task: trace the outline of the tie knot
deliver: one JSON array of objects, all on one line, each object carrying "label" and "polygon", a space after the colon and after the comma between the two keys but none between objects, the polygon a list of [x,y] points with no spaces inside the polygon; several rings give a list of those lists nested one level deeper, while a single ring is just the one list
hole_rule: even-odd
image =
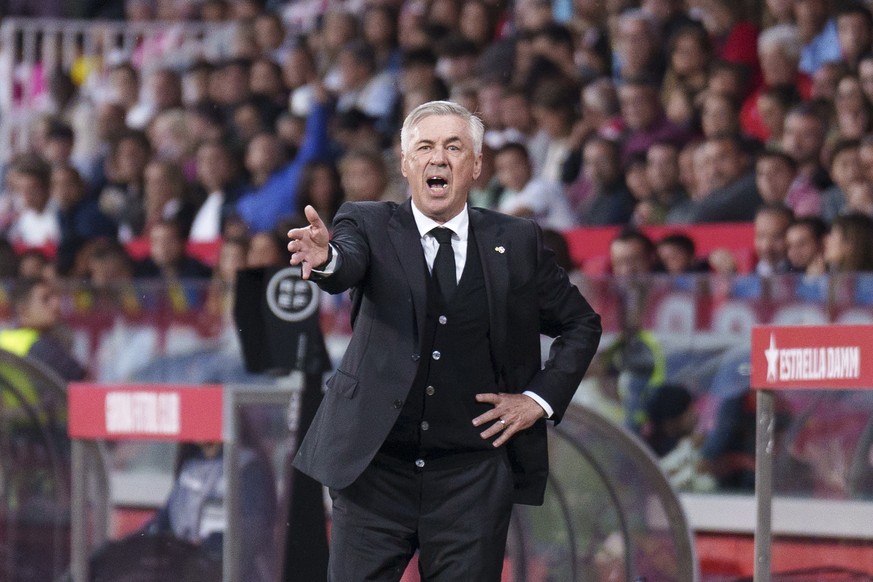
[{"label": "tie knot", "polygon": [[437,227],[429,231],[439,243],[440,245],[447,244],[451,244],[451,239],[453,232],[452,230],[445,227]]}]

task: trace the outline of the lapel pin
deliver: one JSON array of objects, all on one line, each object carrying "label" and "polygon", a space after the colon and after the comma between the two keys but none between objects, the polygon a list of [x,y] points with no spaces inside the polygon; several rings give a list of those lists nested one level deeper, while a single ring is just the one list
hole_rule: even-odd
[{"label": "lapel pin", "polygon": [[502,254],[505,252],[505,248],[502,246],[496,246],[494,250],[499,253]]}]

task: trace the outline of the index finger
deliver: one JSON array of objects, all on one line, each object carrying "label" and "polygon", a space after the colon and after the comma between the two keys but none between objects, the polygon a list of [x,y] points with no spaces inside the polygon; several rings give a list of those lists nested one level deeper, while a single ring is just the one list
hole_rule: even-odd
[{"label": "index finger", "polygon": [[308,221],[312,227],[321,228],[325,225],[312,205],[307,205],[304,209],[304,213]]}]

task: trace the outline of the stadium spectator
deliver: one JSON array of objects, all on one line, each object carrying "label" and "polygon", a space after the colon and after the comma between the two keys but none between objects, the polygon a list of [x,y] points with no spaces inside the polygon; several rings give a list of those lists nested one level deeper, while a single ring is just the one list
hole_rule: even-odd
[{"label": "stadium spectator", "polygon": [[290,258],[286,246],[286,237],[275,232],[269,231],[254,233],[249,242],[245,264],[246,268],[252,268],[286,266]]},{"label": "stadium spectator", "polygon": [[834,117],[832,125],[838,137],[844,139],[859,139],[869,132],[873,118],[873,110],[863,94],[860,82],[856,76],[848,74],[842,77],[838,82],[834,99]]},{"label": "stadium spectator", "polygon": [[755,41],[759,31],[756,25],[746,17],[745,5],[729,0],[706,0],[701,4],[700,11],[701,21],[713,40],[715,59],[739,66],[737,70],[749,81],[745,90],[754,89],[759,82],[758,56]]},{"label": "stadium spectator", "polygon": [[229,117],[234,109],[250,97],[250,76],[251,60],[244,58],[238,57],[223,61],[217,65],[210,76],[209,85],[209,98],[211,102],[215,103],[223,110],[225,117]]},{"label": "stadium spectator", "polygon": [[128,130],[120,134],[111,145],[106,168],[107,183],[99,194],[98,202],[101,211],[115,221],[119,229],[119,237],[122,242],[126,242],[140,232],[144,223],[143,191],[144,169],[152,154],[150,141],[142,131]]},{"label": "stadium spectator", "polygon": [[16,327],[0,331],[0,348],[21,357],[33,358],[55,372],[65,381],[82,381],[87,375],[85,368],[73,357],[67,344],[63,341],[60,328],[61,318],[60,299],[56,288],[48,279],[38,278],[21,278],[13,287],[11,299],[16,321]]},{"label": "stadium spectator", "polygon": [[458,33],[449,33],[438,40],[436,47],[438,58],[438,69],[441,77],[450,88],[458,88],[472,84],[477,81],[477,66],[479,51],[476,45],[462,36]]},{"label": "stadium spectator", "polygon": [[832,148],[830,154],[829,175],[834,184],[822,193],[822,201],[821,216],[825,221],[830,222],[837,216],[845,212],[848,190],[853,183],[860,181],[864,177],[860,154],[861,144],[856,140],[839,140]]},{"label": "stadium spectator", "polygon": [[332,224],[333,218],[345,198],[345,194],[342,187],[340,175],[336,165],[332,162],[326,161],[313,161],[306,165],[301,174],[297,189],[296,201],[297,207],[296,216],[304,216],[303,209],[308,205],[312,205],[328,226]]},{"label": "stadium spectator", "polygon": [[793,11],[799,34],[803,44],[799,66],[800,70],[809,75],[813,75],[824,63],[840,61],[842,57],[836,21],[831,16],[831,4],[825,0],[794,0]]},{"label": "stadium spectator", "polygon": [[704,139],[725,134],[740,134],[739,109],[728,94],[706,91],[700,94],[698,102],[700,113],[700,126]]},{"label": "stadium spectator", "polygon": [[276,136],[268,133],[261,134],[254,138],[248,146],[245,162],[245,166],[251,176],[251,188],[238,200],[236,208],[243,221],[255,232],[271,230],[282,217],[292,214],[294,210],[294,187],[298,180],[299,174],[304,165],[311,160],[326,157],[328,153],[328,145],[327,128],[329,111],[325,104],[327,97],[323,90],[319,89],[318,103],[313,109],[307,121],[306,135],[302,147],[292,161],[283,164],[280,142]]},{"label": "stadium spectator", "polygon": [[857,72],[860,58],[870,51],[873,40],[873,18],[868,8],[859,4],[851,3],[838,10],[835,17],[841,58],[850,71]]},{"label": "stadium spectator", "polygon": [[615,376],[619,396],[624,413],[623,424],[637,433],[646,421],[645,404],[653,390],[665,382],[666,362],[661,345],[653,333],[643,328],[641,324],[643,311],[651,278],[648,276],[656,270],[657,255],[654,243],[645,235],[633,229],[624,229],[610,242],[610,261],[612,273],[616,276],[615,292],[620,303],[620,330],[614,340],[606,349],[603,356],[607,364],[607,375]]},{"label": "stadium spectator", "polygon": [[651,273],[655,270],[657,263],[657,255],[655,245],[647,236],[638,231],[632,229],[628,229],[621,232],[611,241],[609,250],[610,258],[610,272],[619,277],[630,278]]},{"label": "stadium spectator", "polygon": [[824,239],[828,229],[824,221],[816,217],[797,218],[789,225],[785,233],[786,249],[786,257],[788,261],[789,272],[811,275],[821,275],[824,271]]},{"label": "stadium spectator", "polygon": [[481,50],[494,40],[495,34],[497,14],[494,5],[482,0],[465,0],[462,5],[459,20],[459,31],[464,38],[474,43],[477,49]]},{"label": "stadium spectator", "polygon": [[646,171],[646,157],[645,153],[638,153],[630,157],[624,165],[624,179],[627,187],[635,201],[635,205],[644,202],[649,202],[652,196],[652,192],[648,182]]},{"label": "stadium spectator", "polygon": [[486,127],[486,143],[493,148],[497,148],[508,142],[526,143],[533,136],[536,129],[536,123],[533,115],[530,101],[524,90],[518,87],[508,87],[502,93],[498,110],[500,117],[498,127],[494,128]]},{"label": "stadium spectator", "polygon": [[858,180],[850,184],[846,193],[846,202],[845,213],[858,213],[873,217],[873,186],[863,181]]},{"label": "stadium spectator", "polygon": [[562,190],[558,184],[533,177],[531,163],[525,146],[517,143],[507,143],[495,152],[495,164],[497,180],[504,190],[498,209],[502,213],[532,218],[544,228],[561,231],[566,230],[573,226],[572,213]]},{"label": "stadium spectator", "polygon": [[690,273],[707,271],[708,267],[706,263],[697,259],[696,252],[696,245],[691,237],[682,233],[675,233],[664,236],[656,244],[656,252],[660,263],[668,274],[675,275],[681,275]]},{"label": "stadium spectator", "polygon": [[282,63],[283,79],[286,88],[289,92],[288,110],[294,115],[304,117],[310,113],[314,100],[314,84],[317,80],[316,59],[312,50],[306,43],[300,42],[290,49]]},{"label": "stadium spectator", "polygon": [[702,184],[704,195],[695,201],[690,220],[696,223],[742,221],[750,221],[754,216],[755,210],[762,201],[755,184],[755,173],[750,169],[749,158],[743,149],[738,136],[728,134],[707,139],[702,146],[703,153]]},{"label": "stadium spectator", "polygon": [[583,115],[579,123],[587,125],[581,131],[574,129],[574,132],[579,132],[579,139],[584,141],[593,131],[606,138],[616,140],[620,138],[622,130],[622,124],[621,111],[617,91],[612,79],[605,77],[599,77],[586,85],[581,92],[581,107]]},{"label": "stadium spectator", "polygon": [[379,68],[374,47],[364,41],[356,40],[345,45],[340,51],[338,60],[340,76],[336,109],[341,113],[356,108],[379,120],[380,129],[387,130],[397,97],[394,78],[387,72]]},{"label": "stadium spectator", "polygon": [[[165,504],[142,530],[133,534],[138,536],[168,534],[201,546],[205,553],[217,561],[221,559],[226,524],[225,501],[227,486],[224,471],[223,447],[220,442],[184,443],[177,454],[173,486]],[[239,573],[245,579],[254,582],[265,582],[275,579],[275,562],[273,538],[277,513],[276,482],[269,459],[252,437],[247,435],[238,455],[240,511]],[[250,434],[254,432],[251,428],[243,430]],[[251,423],[245,416],[243,422]]]},{"label": "stadium spectator", "polygon": [[801,209],[802,213],[815,214],[821,211],[821,199],[819,183],[822,179],[821,154],[825,141],[827,125],[812,104],[800,104],[792,109],[786,117],[782,148],[796,161],[798,168],[798,175],[791,187],[787,199],[788,207]]},{"label": "stadium spectator", "polygon": [[331,91],[338,91],[341,86],[340,72],[338,66],[339,56],[343,47],[358,37],[358,21],[354,14],[341,8],[334,8],[323,14],[322,27],[318,34],[313,40],[317,47],[317,68],[326,87]]},{"label": "stadium spectator", "polygon": [[51,165],[55,165],[70,164],[75,141],[75,133],[71,125],[59,118],[53,118],[49,120],[47,129],[44,138],[44,142],[40,152],[43,158]]},{"label": "stadium spectator", "polygon": [[590,194],[575,207],[578,224],[590,226],[618,225],[627,223],[633,212],[635,202],[624,181],[621,169],[619,145],[611,140],[594,136],[583,146],[583,167],[580,180],[585,182],[584,189]]},{"label": "stadium spectator", "polygon": [[127,121],[128,126],[135,129],[145,129],[151,121],[157,114],[172,109],[182,107],[182,83],[180,75],[174,70],[167,68],[162,68],[151,72],[146,81],[146,86],[144,94],[128,112]]},{"label": "stadium spectator", "polygon": [[755,273],[762,277],[768,277],[774,274],[789,272],[789,265],[786,254],[786,231],[794,218],[793,213],[787,207],[780,205],[768,205],[756,210],[754,222],[754,248],[758,259],[755,268]]},{"label": "stadium spectator", "polygon": [[682,145],[689,137],[687,131],[674,124],[666,118],[658,96],[656,85],[636,79],[624,80],[618,91],[621,114],[626,130],[623,140],[622,159],[627,160],[632,154],[645,153],[652,144],[659,141],[672,141]]},{"label": "stadium spectator", "polygon": [[763,202],[771,205],[778,204],[785,205],[789,190],[797,175],[797,166],[793,158],[778,149],[770,149],[760,153],[755,162],[755,183]]},{"label": "stadium spectator", "polygon": [[60,239],[60,225],[56,206],[51,200],[51,167],[38,156],[28,156],[17,163],[15,169],[15,183],[22,205],[20,212],[10,227],[7,237],[12,244],[30,247],[37,247],[56,244]]},{"label": "stadium spectator", "polygon": [[646,410],[649,422],[648,431],[644,432],[645,439],[659,458],[659,465],[676,491],[713,491],[716,484],[712,476],[701,471],[700,463],[703,435],[695,433],[697,422],[693,399],[689,391],[682,385],[665,384],[657,389],[647,403]]},{"label": "stadium spectator", "polygon": [[853,213],[836,217],[832,223],[824,242],[824,257],[828,273],[851,273],[865,271],[873,271],[873,218],[859,213]]},{"label": "stadium spectator", "polygon": [[123,107],[117,103],[111,102],[97,104],[94,125],[90,131],[94,143],[89,145],[77,135],[74,150],[74,159],[88,185],[89,195],[96,197],[106,184],[107,180],[107,165],[112,142],[126,130],[125,111]]},{"label": "stadium spectator", "polygon": [[255,41],[258,47],[260,56],[274,63],[283,62],[287,50],[285,25],[280,15],[274,12],[265,11],[257,15],[254,19]]},{"label": "stadium spectator", "polygon": [[673,210],[689,202],[688,195],[680,182],[679,151],[676,145],[670,142],[657,142],[648,149],[646,156],[646,178],[652,193],[650,219],[646,224],[661,224],[669,220],[670,215]]},{"label": "stadium spectator", "polygon": [[810,77],[798,70],[802,45],[797,28],[791,25],[779,25],[763,31],[758,38],[757,44],[763,83],[746,98],[741,109],[741,122],[744,133],[765,142],[771,137],[763,121],[762,114],[758,107],[758,98],[763,91],[778,87],[783,87],[797,95],[798,99],[810,97],[811,83]]},{"label": "stadium spectator", "polygon": [[828,101],[833,101],[836,95],[837,84],[841,78],[849,73],[846,66],[841,62],[830,62],[822,65],[811,77],[811,86],[809,100]]},{"label": "stadium spectator", "polygon": [[205,194],[205,198],[193,217],[189,238],[193,242],[210,242],[218,240],[224,231],[224,225],[235,213],[235,205],[240,193],[237,164],[233,154],[221,140],[213,140],[202,143],[198,148],[196,154],[196,162],[197,184],[202,190],[201,194]]},{"label": "stadium spectator", "polygon": [[536,89],[531,100],[531,111],[536,124],[536,132],[526,143],[534,169],[534,176],[555,182],[560,184],[563,164],[569,153],[571,133],[576,119],[576,109],[574,105],[577,100],[578,91],[570,81],[548,80]]},{"label": "stadium spectator", "polygon": [[386,164],[381,152],[370,149],[354,149],[343,156],[339,163],[339,169],[342,188],[345,194],[345,199],[350,201],[383,200],[401,200],[401,193],[390,183]]},{"label": "stadium spectator", "polygon": [[148,232],[149,242],[149,255],[144,259],[138,262],[135,267],[135,276],[139,278],[161,278],[168,282],[183,279],[207,279],[213,271],[200,261],[188,255],[185,248],[186,239],[183,227],[177,222],[171,219],[162,219],[152,224]]},{"label": "stadium spectator", "polygon": [[707,31],[698,24],[685,24],[671,36],[664,37],[669,39],[668,50],[668,66],[663,81],[661,91],[661,99],[663,104],[667,105],[672,94],[675,90],[687,91],[693,100],[698,94],[706,88],[712,51],[711,41]]},{"label": "stadium spectator", "polygon": [[766,135],[766,138],[758,137],[764,140],[767,146],[776,146],[781,143],[783,137],[785,117],[790,109],[798,103],[799,97],[794,86],[778,86],[764,89],[757,95],[756,106],[763,129],[762,135]]},{"label": "stadium spectator", "polygon": [[177,164],[166,160],[154,159],[147,164],[144,173],[144,188],[143,201],[145,214],[143,229],[136,235],[140,235],[151,231],[151,226],[162,220],[172,220],[178,223],[187,239],[193,219],[195,210],[188,187],[181,169]]},{"label": "stadium spectator", "polygon": [[100,211],[96,199],[87,197],[86,186],[79,172],[70,165],[52,168],[50,180],[50,192],[52,200],[57,207],[60,236],[58,241],[56,258],[58,271],[62,275],[68,275],[73,268],[76,256],[81,248],[91,239],[105,237],[114,239],[117,235],[117,225]]},{"label": "stadium spectator", "polygon": [[270,109],[273,119],[288,105],[288,93],[284,84],[282,67],[276,62],[267,57],[261,56],[252,62],[250,70],[249,92],[261,102],[265,104],[265,108]]},{"label": "stadium spectator", "polygon": [[663,76],[665,67],[663,50],[661,45],[662,41],[658,24],[650,14],[640,9],[630,9],[619,15],[614,43],[613,64],[613,75],[616,81],[626,81],[632,79],[644,80],[649,83],[658,83]]}]

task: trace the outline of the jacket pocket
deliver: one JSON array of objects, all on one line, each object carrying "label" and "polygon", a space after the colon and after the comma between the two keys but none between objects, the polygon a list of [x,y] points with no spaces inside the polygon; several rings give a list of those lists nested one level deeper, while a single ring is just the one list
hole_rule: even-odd
[{"label": "jacket pocket", "polygon": [[358,384],[358,380],[357,378],[346,373],[339,369],[337,369],[334,375],[328,380],[327,385],[329,389],[346,398],[350,399],[354,397]]}]

